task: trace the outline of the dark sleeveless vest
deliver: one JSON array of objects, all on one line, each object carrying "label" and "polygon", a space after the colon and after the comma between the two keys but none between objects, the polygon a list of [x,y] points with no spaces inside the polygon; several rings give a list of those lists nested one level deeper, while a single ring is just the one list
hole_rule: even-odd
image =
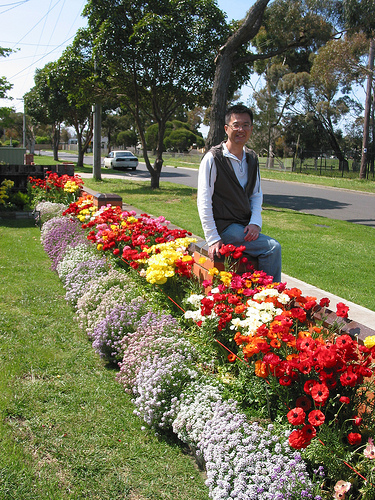
[{"label": "dark sleeveless vest", "polygon": [[212,199],[213,213],[217,229],[219,234],[232,223],[238,223],[245,226],[249,223],[251,215],[250,202],[249,198],[253,192],[257,178],[259,175],[259,167],[258,158],[254,151],[247,148],[245,148],[248,172],[248,178],[244,189],[242,187],[237,178],[231,163],[230,159],[224,156],[222,144],[214,147],[210,150],[213,156],[217,170],[217,177],[214,186],[214,191]]}]

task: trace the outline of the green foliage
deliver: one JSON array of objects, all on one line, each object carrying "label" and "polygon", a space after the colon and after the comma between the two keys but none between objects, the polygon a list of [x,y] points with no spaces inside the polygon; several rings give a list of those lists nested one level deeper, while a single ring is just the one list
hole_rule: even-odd
[{"label": "green foliage", "polygon": [[180,128],[172,131],[164,140],[164,145],[166,149],[181,151],[186,151],[195,144],[199,147],[204,147],[204,141],[202,137],[198,136],[185,128]]},{"label": "green foliage", "polygon": [[35,143],[38,144],[47,144],[51,143],[51,137],[47,136],[36,136],[35,139]]},{"label": "green foliage", "polygon": [[[108,94],[117,98],[122,108],[133,114],[144,151],[145,162],[150,173],[152,186],[159,187],[160,170],[162,163],[163,141],[167,122],[173,118],[182,106],[188,110],[198,105],[209,105],[215,71],[215,59],[218,48],[228,35],[229,31],[224,15],[214,0],[163,0],[156,2],[121,0],[114,5],[111,0],[100,1],[89,0],[83,12],[88,18],[88,31],[93,42],[93,50],[96,56],[101,80]],[[156,146],[153,139],[144,135],[144,117],[149,117],[158,127]],[[159,153],[154,168],[150,164],[147,154],[147,145]]]},{"label": "green foliage", "polygon": [[343,21],[346,27],[354,31],[362,31],[369,37],[374,37],[375,29],[375,23],[373,14],[375,9],[375,4],[374,0],[344,0],[341,2],[343,7],[342,10]]},{"label": "green foliage", "polygon": [[12,139],[12,141],[8,140],[4,141],[4,145],[7,146],[18,147],[20,143],[17,139]]},{"label": "green foliage", "polygon": [[123,145],[126,147],[136,146],[138,142],[138,138],[136,132],[133,130],[125,130],[127,131],[122,131],[117,134],[116,143],[119,145]]},{"label": "green foliage", "polygon": [[[194,131],[190,130],[188,123],[176,120],[166,122],[163,145],[165,150],[180,151],[186,151],[194,145],[200,147],[204,147],[204,141],[201,135],[199,135]],[[159,128],[157,124],[154,124],[147,128],[146,135],[146,140],[147,144],[150,149],[157,149]]]}]

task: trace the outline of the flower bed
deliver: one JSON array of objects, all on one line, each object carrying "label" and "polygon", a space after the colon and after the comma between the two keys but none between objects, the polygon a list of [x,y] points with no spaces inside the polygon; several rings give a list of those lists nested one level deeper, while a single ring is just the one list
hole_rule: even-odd
[{"label": "flower bed", "polygon": [[100,356],[119,367],[117,379],[133,397],[137,413],[148,426],[177,434],[179,438],[193,448],[205,467],[210,495],[213,499],[375,498],[374,458],[373,381],[375,338],[369,337],[364,344],[339,331],[349,311],[343,303],[338,306],[336,323],[327,329],[315,319],[316,308],[329,305],[325,299],[318,305],[314,297],[303,297],[299,289],[287,289],[286,283],[272,283],[272,278],[261,271],[248,270],[240,276],[232,270],[233,255],[241,258],[241,248],[223,247],[227,267],[222,271],[212,268],[209,279],[200,284],[192,273],[194,261],[187,248],[193,239],[187,231],[178,229],[170,230],[164,218],[153,219],[146,214],[139,215],[109,206],[95,209],[91,197],[85,196],[71,204],[63,215],[51,219],[42,226],[42,242],[66,288],[66,298],[76,309],[77,319]]}]

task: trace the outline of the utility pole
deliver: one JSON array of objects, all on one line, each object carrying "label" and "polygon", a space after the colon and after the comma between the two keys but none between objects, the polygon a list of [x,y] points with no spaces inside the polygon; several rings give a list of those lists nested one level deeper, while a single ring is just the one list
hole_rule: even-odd
[{"label": "utility pole", "polygon": [[365,107],[364,125],[363,136],[362,152],[360,172],[360,179],[365,179],[366,177],[367,158],[369,137],[369,127],[371,111],[372,93],[372,82],[374,66],[375,40],[371,38],[370,45],[368,65],[368,72],[367,85]]},{"label": "utility pole", "polygon": [[93,107],[93,123],[94,127],[93,142],[93,178],[97,180],[101,180],[101,105],[98,101]]},{"label": "utility pole", "polygon": [[[94,129],[93,138],[93,178],[97,180],[101,180],[101,110],[101,105],[98,96],[96,102],[92,109],[93,113],[93,125]],[[94,72],[96,78],[97,76],[97,63],[94,59]]]}]

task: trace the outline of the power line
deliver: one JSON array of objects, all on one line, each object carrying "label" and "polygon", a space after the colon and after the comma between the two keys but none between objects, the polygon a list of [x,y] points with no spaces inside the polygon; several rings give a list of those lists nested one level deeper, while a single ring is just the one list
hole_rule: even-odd
[{"label": "power line", "polygon": [[[30,33],[42,22],[55,7],[62,0],[57,0],[57,1],[47,12],[25,35],[23,35],[21,39],[15,44],[13,48],[19,43]],[[27,1],[29,0],[24,0]]]},{"label": "power line", "polygon": [[5,13],[21,5],[30,1],[31,0],[22,0],[24,1],[15,2],[10,4],[6,4],[0,5],[0,8],[5,7],[10,7],[10,8],[0,13],[1,14]]},{"label": "power line", "polygon": [[50,51],[40,57],[39,59],[23,69],[8,79],[10,79],[10,80],[14,78],[31,67],[38,62],[46,57],[52,53],[58,48],[62,46],[71,40],[75,35],[73,35],[67,39],[63,42]]}]

